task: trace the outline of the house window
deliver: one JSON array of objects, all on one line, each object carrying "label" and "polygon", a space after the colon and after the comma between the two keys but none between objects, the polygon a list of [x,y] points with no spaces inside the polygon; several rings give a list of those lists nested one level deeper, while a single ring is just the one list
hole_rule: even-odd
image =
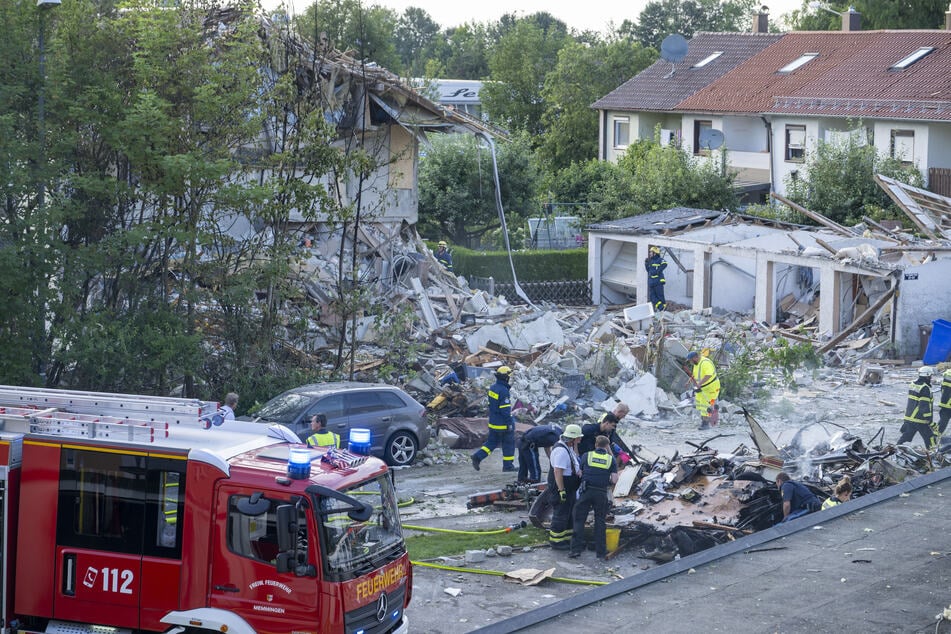
[{"label": "house window", "polygon": [[715,51],[694,65],[693,68],[701,68],[707,65],[722,55],[724,53],[721,51]]},{"label": "house window", "polygon": [[893,158],[900,160],[903,165],[912,165],[914,160],[914,130],[891,130],[891,144],[890,153]]},{"label": "house window", "polygon": [[615,148],[626,148],[629,144],[629,137],[630,125],[628,117],[620,117],[614,119],[614,142],[613,144]]},{"label": "house window", "polygon": [[791,162],[802,162],[805,157],[805,153],[806,129],[804,125],[786,125],[785,132],[785,160]]},{"label": "house window", "polygon": [[790,73],[803,66],[819,56],[819,53],[806,53],[786,65],[778,70],[779,73]]},{"label": "house window", "polygon": [[710,150],[703,149],[701,146],[701,138],[705,138],[713,128],[713,123],[709,120],[695,120],[694,123],[693,148],[693,152],[695,155],[708,154]]},{"label": "house window", "polygon": [[907,56],[890,67],[890,70],[902,70],[910,66],[936,49],[932,47],[921,47],[911,54]]}]

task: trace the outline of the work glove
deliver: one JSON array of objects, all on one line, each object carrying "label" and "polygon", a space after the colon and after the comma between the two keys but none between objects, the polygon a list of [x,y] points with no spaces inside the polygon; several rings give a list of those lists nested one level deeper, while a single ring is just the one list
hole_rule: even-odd
[{"label": "work glove", "polygon": [[563,503],[567,501],[567,492],[564,490],[560,490],[558,493],[560,501],[561,502]]},{"label": "work glove", "polygon": [[620,454],[622,450],[619,444],[615,443],[611,446],[613,452],[616,454]]},{"label": "work glove", "polygon": [[618,454],[618,460],[621,465],[624,466],[631,462],[631,458],[629,454],[628,454],[622,450]]}]

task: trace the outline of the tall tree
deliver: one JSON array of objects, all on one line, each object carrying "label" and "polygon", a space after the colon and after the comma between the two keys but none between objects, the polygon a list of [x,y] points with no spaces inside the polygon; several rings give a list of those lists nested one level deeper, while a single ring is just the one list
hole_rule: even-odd
[{"label": "tall tree", "polygon": [[[478,246],[483,235],[499,226],[491,152],[484,143],[468,135],[446,135],[433,139],[433,145],[419,165],[419,202],[420,232],[432,238],[446,238],[457,244],[471,247]],[[498,171],[501,181],[500,193],[508,224],[516,224],[515,219],[530,211],[536,190],[537,170],[527,137],[518,134],[514,139],[497,145]]]},{"label": "tall tree", "polygon": [[405,75],[412,77],[421,77],[424,73],[427,61],[436,56],[440,48],[442,36],[440,27],[425,10],[417,7],[407,7],[397,21],[394,34],[396,50],[400,57],[402,70]]},{"label": "tall tree", "polygon": [[486,78],[489,74],[489,43],[487,29],[483,23],[471,22],[449,29],[445,33],[445,47],[441,56],[442,77],[456,79],[481,80]]},{"label": "tall tree", "polygon": [[542,122],[545,132],[540,147],[540,154],[545,165],[553,169],[560,169],[574,162],[596,158],[598,145],[598,126],[597,113],[590,108],[591,104],[651,64],[657,58],[653,49],[645,49],[637,42],[621,39],[590,44],[570,43],[559,51],[557,65],[546,76],[542,94],[545,106]]},{"label": "tall tree", "polygon": [[813,0],[804,0],[801,7],[785,16],[785,22],[792,30],[841,30],[842,19],[833,12],[843,13],[852,8],[862,14],[862,25],[864,30],[891,29],[939,29],[943,26],[948,5],[944,0],[918,0],[914,2],[907,2],[891,0],[858,0],[846,3],[824,3],[832,12],[815,6]]},{"label": "tall tree", "polygon": [[659,50],[661,42],[666,36],[676,33],[689,39],[698,31],[742,31],[748,29],[754,12],[755,0],[656,0],[652,0],[645,7],[639,16],[633,33],[644,47],[652,47]]},{"label": "tall tree", "polygon": [[398,17],[393,10],[377,5],[365,6],[361,0],[319,0],[310,6],[294,20],[297,32],[312,42],[350,52],[358,58],[374,62],[394,72],[402,72],[402,66],[396,47],[394,35]]},{"label": "tall tree", "polygon": [[489,64],[492,81],[484,86],[480,94],[484,107],[494,121],[513,130],[524,131],[532,135],[540,135],[543,131],[542,115],[545,109],[542,93],[546,74],[557,64],[558,51],[570,41],[564,24],[555,20],[546,20],[539,17],[548,14],[535,14],[537,16],[519,19],[511,30],[502,37],[493,49]]}]

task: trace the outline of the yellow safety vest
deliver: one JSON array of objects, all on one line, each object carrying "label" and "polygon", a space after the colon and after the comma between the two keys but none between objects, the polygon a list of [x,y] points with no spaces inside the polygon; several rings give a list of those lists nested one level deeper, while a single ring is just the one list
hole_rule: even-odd
[{"label": "yellow safety vest", "polygon": [[308,446],[317,447],[331,447],[340,448],[340,436],[334,432],[325,430],[317,432],[307,438],[306,443]]}]

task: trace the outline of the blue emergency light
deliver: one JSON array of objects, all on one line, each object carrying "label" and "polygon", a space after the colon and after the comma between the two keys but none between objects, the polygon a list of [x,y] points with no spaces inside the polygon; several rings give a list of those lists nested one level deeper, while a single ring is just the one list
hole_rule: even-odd
[{"label": "blue emergency light", "polygon": [[293,479],[305,479],[310,477],[311,471],[311,453],[309,449],[305,448],[291,448],[289,451],[288,464],[288,476]]},{"label": "blue emergency light", "polygon": [[371,447],[371,430],[363,428],[352,428],[349,433],[349,439],[348,448],[351,453],[362,455],[369,455]]}]

